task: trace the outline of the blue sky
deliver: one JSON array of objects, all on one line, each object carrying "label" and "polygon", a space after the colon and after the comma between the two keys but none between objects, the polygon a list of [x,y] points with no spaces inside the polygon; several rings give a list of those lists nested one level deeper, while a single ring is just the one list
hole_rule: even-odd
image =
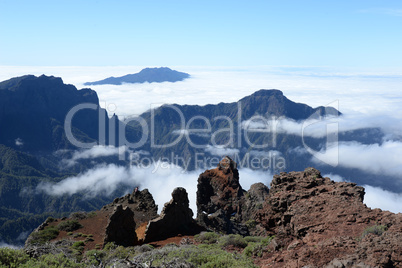
[{"label": "blue sky", "polygon": [[402,1],[341,0],[337,1],[286,1],[180,1],[176,0],[162,1],[101,1],[90,0],[84,1],[66,0],[54,1],[0,0],[0,65],[75,66],[120,66],[124,65],[147,66],[257,66],[261,65],[278,66],[314,66],[396,68],[402,66]]}]

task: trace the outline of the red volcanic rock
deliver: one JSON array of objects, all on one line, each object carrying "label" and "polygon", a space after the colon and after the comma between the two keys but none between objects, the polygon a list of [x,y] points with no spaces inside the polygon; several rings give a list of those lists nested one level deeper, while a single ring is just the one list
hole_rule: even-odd
[{"label": "red volcanic rock", "polygon": [[256,212],[261,209],[269,191],[267,187],[261,183],[252,185],[248,192],[244,191],[239,182],[239,175],[236,163],[226,155],[220,162],[216,168],[211,170],[206,171],[199,176],[197,188],[197,219],[198,223],[206,228],[217,232],[230,234],[235,233],[244,235],[265,233],[262,227],[255,222]]},{"label": "red volcanic rock", "polygon": [[[308,168],[303,172],[296,172],[284,173],[274,176],[267,201],[259,214],[257,221],[265,227],[268,234],[275,235],[274,243],[270,246],[271,252],[265,254],[259,264],[264,267],[402,267],[402,214],[395,214],[377,209],[372,210],[362,203],[365,189],[353,183],[342,182],[338,183],[332,181],[328,178],[322,178],[320,172],[312,168]],[[378,226],[387,230],[383,233],[363,235],[364,231],[373,226]]]},{"label": "red volcanic rock", "polygon": [[203,213],[211,214],[215,212],[219,209],[222,209],[227,217],[229,217],[234,213],[239,212],[239,199],[243,194],[243,190],[240,185],[239,180],[239,174],[235,162],[228,157],[225,157],[219,164],[217,168],[206,171],[199,176],[197,190],[197,202],[198,214]]},{"label": "red volcanic rock", "polygon": [[206,171],[199,176],[197,188],[197,220],[200,225],[212,230],[225,233],[236,233],[247,234],[248,232],[247,228],[239,223],[240,219],[242,205],[244,202],[243,195],[245,191],[241,188],[239,181],[239,175],[236,164],[233,160],[226,156],[220,162],[216,168],[211,170]]}]

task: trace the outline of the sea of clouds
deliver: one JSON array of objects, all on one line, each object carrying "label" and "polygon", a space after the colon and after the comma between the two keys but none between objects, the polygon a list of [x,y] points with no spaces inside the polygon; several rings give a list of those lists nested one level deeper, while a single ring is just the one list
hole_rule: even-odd
[{"label": "sea of clouds", "polygon": [[[376,70],[358,70],[315,67],[268,66],[252,67],[198,67],[176,66],[171,68],[180,71],[188,72],[192,77],[182,82],[170,83],[155,83],[91,86],[98,94],[102,106],[111,114],[116,113],[121,118],[138,115],[153,107],[167,103],[206,105],[222,102],[234,102],[261,89],[280,89],[290,100],[307,104],[313,107],[330,105],[340,110],[344,115],[336,119],[340,132],[367,127],[380,127],[386,135],[382,143],[368,145],[355,142],[345,142],[338,145],[337,152],[329,150],[325,154],[330,158],[332,154],[339,153],[339,166],[364,170],[378,175],[380,180],[382,174],[391,175],[402,184],[402,122],[402,95],[401,91],[402,71]],[[203,169],[187,172],[177,166],[166,164],[166,168],[160,169],[129,167],[119,167],[115,165],[103,165],[55,184],[43,184],[38,187],[38,191],[45,191],[51,194],[71,194],[84,189],[89,196],[97,194],[111,195],[119,184],[127,185],[127,189],[137,186],[149,188],[161,210],[164,203],[170,200],[170,194],[175,187],[184,187],[188,190],[191,207],[195,211],[196,180]],[[0,66],[0,81],[27,74],[39,75],[44,74],[62,77],[65,83],[73,84],[80,89],[85,82],[100,80],[112,76],[116,77],[140,71],[143,66],[100,67],[20,67]],[[402,212],[402,193],[394,193],[368,185],[363,185],[366,189],[365,203],[372,208],[377,207],[395,212]],[[119,148],[96,148],[74,153],[72,158],[62,160],[69,165],[74,165],[79,159],[118,154]],[[247,189],[254,182],[269,183],[273,175],[267,172],[240,169],[240,177],[243,188]],[[304,124],[286,119],[281,121],[279,131],[299,135]],[[317,124],[312,126],[303,134],[313,136],[325,136],[324,125]],[[209,147],[207,151],[214,154],[234,150],[229,148]],[[333,180],[344,180],[338,174],[329,174]],[[302,148],[294,148],[300,153],[305,153]]]}]

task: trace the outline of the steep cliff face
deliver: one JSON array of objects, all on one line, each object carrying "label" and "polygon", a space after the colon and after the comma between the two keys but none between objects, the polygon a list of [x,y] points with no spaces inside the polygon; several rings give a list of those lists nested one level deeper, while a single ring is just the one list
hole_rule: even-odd
[{"label": "steep cliff face", "polygon": [[[15,147],[17,138],[20,142],[20,146],[27,151],[50,151],[65,148],[72,148],[65,137],[64,128],[64,121],[69,111],[78,104],[90,104],[99,105],[99,101],[96,92],[90,89],[84,89],[78,90],[72,85],[64,84],[61,78],[43,75],[39,77],[28,75],[11,79],[0,83],[0,127],[2,130],[0,133],[0,142],[11,147]],[[80,137],[82,141],[86,142],[98,139],[99,113],[98,109],[86,109],[78,112],[72,121],[73,133]]]}]

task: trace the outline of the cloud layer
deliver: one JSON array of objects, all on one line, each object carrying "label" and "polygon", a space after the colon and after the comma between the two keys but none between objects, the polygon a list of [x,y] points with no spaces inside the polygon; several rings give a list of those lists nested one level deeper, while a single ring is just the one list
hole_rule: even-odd
[{"label": "cloud layer", "polygon": [[[124,146],[120,147],[108,146],[98,145],[88,149],[78,150],[73,152],[71,158],[68,158],[62,159],[62,163],[67,165],[68,166],[72,166],[76,164],[77,164],[78,160],[83,159],[92,159],[100,157],[122,154],[127,150]],[[56,152],[57,156],[58,152]]]},{"label": "cloud layer", "polygon": [[[279,66],[239,67],[170,67],[174,69],[190,73],[192,77],[184,81],[175,83],[160,83],[126,84],[120,86],[106,85],[91,87],[98,93],[101,104],[111,114],[116,113],[122,119],[127,116],[140,114],[150,108],[167,103],[190,104],[202,105],[223,102],[234,102],[261,89],[280,89],[292,101],[308,104],[313,107],[330,104],[338,100],[340,111],[345,115],[334,120],[340,131],[345,131],[368,127],[379,127],[385,132],[387,140],[380,144],[365,145],[354,142],[340,144],[338,157],[340,167],[355,168],[377,174],[386,174],[400,178],[402,173],[400,154],[402,150],[402,95],[400,89],[402,82],[402,70],[366,70],[338,69],[309,66]],[[60,194],[65,193],[70,194],[80,189],[73,184],[80,185],[90,193],[102,192],[109,195],[113,188],[110,183],[121,183],[131,187],[138,184],[142,187],[152,188],[159,204],[168,201],[173,186],[187,186],[194,206],[194,183],[200,171],[188,174],[176,167],[160,170],[155,173],[148,170],[136,169],[130,170],[112,165],[99,167],[55,185],[42,185],[43,189],[51,189]],[[112,76],[119,76],[140,71],[145,66],[101,67],[20,67],[0,66],[0,81],[26,74],[61,76],[66,83],[71,83],[82,89],[84,82],[98,80]],[[105,156],[117,153],[116,148],[94,148],[89,151],[78,152],[69,160],[72,164],[79,159],[90,159],[101,155]],[[304,127],[304,135],[316,137],[326,137],[326,121]],[[301,135],[303,127],[302,123],[284,119],[281,123],[279,131]],[[368,195],[367,200],[380,199],[381,196],[389,196],[389,204],[395,204],[394,200],[401,200],[390,193],[366,187],[377,193],[373,198]],[[255,178],[266,180],[264,176],[245,170],[250,181]],[[211,154],[227,154],[224,148],[209,148]],[[383,13],[398,15],[398,10],[379,10]],[[333,157],[336,153],[334,149],[329,148],[327,157]],[[169,185],[169,189],[160,186]]]},{"label": "cloud layer", "polygon": [[[386,141],[381,144],[372,144],[368,145],[355,142],[342,142],[337,146],[328,148],[320,153],[320,159],[326,161],[330,162],[334,159],[338,159],[339,166],[350,168],[356,168],[371,173],[380,175],[383,174],[396,177],[397,178],[402,178],[402,158],[400,157],[402,150],[402,142],[390,141]],[[400,179],[400,183],[402,184],[402,179]],[[314,158],[312,159],[319,162]]]},{"label": "cloud layer", "polygon": [[[80,192],[84,192],[87,198],[102,195],[110,196],[119,187],[124,186],[129,193],[138,185],[140,189],[148,188],[157,203],[160,212],[163,207],[164,203],[170,200],[173,189],[177,187],[184,187],[188,193],[191,207],[194,213],[196,213],[196,202],[197,180],[199,176],[205,170],[197,170],[189,172],[185,172],[182,168],[171,164],[158,162],[154,165],[147,168],[142,168],[134,166],[128,167],[119,166],[112,164],[99,166],[76,176],[67,178],[57,183],[42,183],[35,189],[39,192],[44,192],[50,195],[58,196],[66,194],[71,195]],[[262,182],[268,185],[272,179],[272,173],[260,171],[255,171],[248,169],[239,170],[241,184],[244,189],[248,190],[253,183]]]}]

